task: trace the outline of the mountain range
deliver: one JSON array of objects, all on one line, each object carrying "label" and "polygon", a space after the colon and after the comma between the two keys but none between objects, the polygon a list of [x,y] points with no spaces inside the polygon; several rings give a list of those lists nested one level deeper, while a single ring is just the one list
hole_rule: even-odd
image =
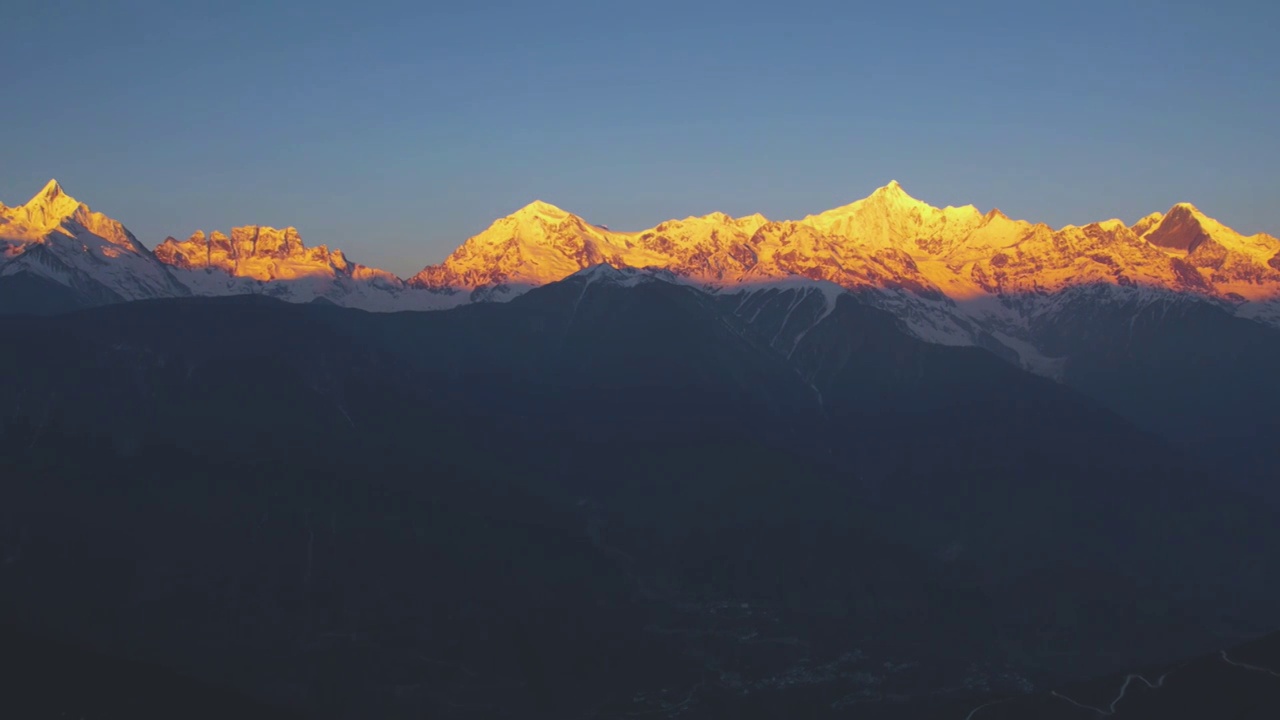
[{"label": "mountain range", "polygon": [[0,284],[0,412],[0,612],[25,631],[185,675],[318,717],[930,717],[1003,717],[1115,707],[1118,692],[1164,716],[1171,698],[1110,674],[1195,660],[1196,674],[1138,673],[1211,698],[1266,679],[1275,653],[1235,649],[1274,630],[1280,491],[1276,486],[1280,335],[1270,318],[1274,238],[1237,236],[1186,205],[1139,222],[1052,230],[965,208],[929,209],[892,184],[851,206],[789,224],[714,216],[667,222],[645,233],[615,233],[539,202],[497,223],[409,281],[354,264],[337,250],[304,247],[296,230],[249,227],[144,247],[121,226],[67,197],[54,182],[21,208],[3,208],[6,258]]},{"label": "mountain range", "polygon": [[1062,356],[1041,337],[1065,307],[1196,301],[1280,329],[1280,240],[1265,234],[1243,236],[1184,202],[1130,224],[1115,220],[1056,229],[969,206],[936,208],[911,197],[894,181],[862,200],[797,221],[773,222],[758,214],[734,219],[722,213],[667,221],[641,232],[616,232],[536,200],[469,239],[443,261],[404,281],[391,273],[349,261],[340,250],[305,246],[297,229],[249,226],[162,240],[151,253],[118,222],[89,210],[52,181],[28,202],[12,209],[0,205],[0,308],[60,309],[147,298],[263,294],[294,302],[325,302],[372,311],[437,310],[477,301],[501,301],[595,265],[662,270],[714,294],[731,295],[760,286],[801,282],[861,294],[865,301],[894,313],[912,334],[931,343],[986,346],[1034,373],[1060,377]]},{"label": "mountain range", "polygon": [[[894,181],[862,200],[797,221],[773,222],[758,214],[734,219],[721,213],[668,221],[641,232],[616,232],[538,200],[495,222],[445,258],[408,279],[350,261],[340,250],[305,246],[297,229],[248,226],[163,240],[151,252],[122,225],[71,197],[53,180],[22,206],[0,208],[0,312],[53,312],[144,299],[258,294],[296,303],[321,303],[372,311],[439,310],[510,300],[534,288],[579,275],[674,283],[701,294],[793,362],[803,364],[802,341],[824,323],[842,295],[889,313],[904,333],[931,344],[981,348],[1020,368],[1068,384],[1143,427],[1203,448],[1237,483],[1266,486],[1268,454],[1235,430],[1242,409],[1280,396],[1249,380],[1263,371],[1260,349],[1274,347],[1280,331],[1280,239],[1264,234],[1243,236],[1184,202],[1129,224],[1116,220],[1054,229],[968,206],[936,208],[911,197]],[[1222,376],[1207,382],[1204,371],[1225,364]]]}]

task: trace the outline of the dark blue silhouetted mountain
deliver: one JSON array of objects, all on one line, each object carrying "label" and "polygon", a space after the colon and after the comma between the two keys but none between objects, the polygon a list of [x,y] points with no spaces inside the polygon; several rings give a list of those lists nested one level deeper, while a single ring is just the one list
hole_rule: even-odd
[{"label": "dark blue silhouetted mountain", "polygon": [[988,350],[927,343],[905,331],[900,318],[857,295],[761,286],[753,311],[666,274],[598,267],[498,304],[478,303],[443,312],[374,314],[319,304],[293,305],[259,297],[144,301],[52,316],[0,317],[3,432],[0,531],[4,612],[25,624],[123,658],[146,661],[312,714],[348,717],[614,717],[645,713],[691,717],[903,717],[948,703],[960,705],[1194,656],[1273,630],[1280,525],[1274,511],[1215,475],[1195,449],[1145,429],[1069,386],[1027,373]]}]

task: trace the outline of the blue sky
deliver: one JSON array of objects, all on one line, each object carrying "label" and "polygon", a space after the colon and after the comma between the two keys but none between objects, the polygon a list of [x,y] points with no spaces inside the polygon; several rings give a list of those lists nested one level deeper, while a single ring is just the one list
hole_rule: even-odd
[{"label": "blue sky", "polygon": [[540,2],[235,2],[44,1],[5,8],[0,58],[7,83],[0,119],[0,201],[16,205],[56,176],[71,194],[122,221],[149,246],[171,235],[254,223],[298,226],[306,243],[338,246],[359,262],[408,274],[441,259],[462,240],[533,199],[542,199],[617,229],[641,229],[668,218],[714,211],[792,219],[852,201],[893,179],[933,205],[967,204],[1056,225],[1117,217],[1130,220],[1185,200],[1241,231],[1280,234],[1280,54],[1274,47],[1280,4],[1247,1],[903,2],[713,2],[544,0]]}]

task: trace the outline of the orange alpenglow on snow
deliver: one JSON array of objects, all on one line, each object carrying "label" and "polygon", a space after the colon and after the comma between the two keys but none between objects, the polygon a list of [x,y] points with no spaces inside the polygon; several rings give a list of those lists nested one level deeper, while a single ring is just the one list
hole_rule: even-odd
[{"label": "orange alpenglow on snow", "polygon": [[175,267],[191,270],[213,268],[233,275],[262,281],[289,280],[311,277],[332,277],[337,274],[360,276],[385,276],[390,279],[395,277],[391,273],[349,263],[340,250],[330,251],[325,245],[306,248],[294,227],[279,229],[262,226],[233,227],[230,236],[216,230],[208,235],[198,230],[184,242],[169,237],[155,248],[155,254],[162,262]]},{"label": "orange alpenglow on snow", "polygon": [[113,302],[190,294],[121,223],[91,209],[66,193],[55,180],[51,180],[26,203],[16,207],[0,206],[0,276],[6,277],[25,274],[52,279],[56,283],[77,288],[76,292],[97,302]]},{"label": "orange alpenglow on snow", "polygon": [[736,218],[720,213],[669,220],[641,232],[616,232],[542,201],[535,201],[462,243],[443,263],[427,267],[406,282],[386,271],[350,262],[340,250],[305,246],[296,228],[236,227],[229,234],[197,232],[185,241],[168,238],[150,253],[118,222],[71,198],[52,180],[26,204],[0,208],[0,272],[82,273],[102,280],[120,300],[170,295],[263,292],[301,303],[322,297],[340,304],[372,310],[441,309],[469,301],[469,290],[498,286],[486,299],[510,297],[525,288],[556,281],[595,265],[664,269],[700,284],[729,288],[797,278],[830,282],[847,289],[879,288],[942,302],[1050,293],[1074,287],[1099,285],[1163,289],[1235,303],[1241,316],[1280,320],[1280,240],[1264,233],[1245,237],[1184,202],[1130,224],[1116,220],[1059,228],[1009,218],[996,209],[984,213],[973,206],[937,208],[912,197],[894,181],[861,200],[795,221],[771,221],[759,214]]},{"label": "orange alpenglow on snow", "polygon": [[0,203],[0,241],[9,245],[8,250],[13,251],[21,244],[35,242],[43,243],[49,234],[58,231],[70,223],[99,237],[112,245],[132,249],[137,242],[122,224],[102,214],[91,211],[89,207],[68,195],[56,180],[51,180],[25,204],[10,209]]},{"label": "orange alpenglow on snow", "polygon": [[1060,229],[1009,218],[997,210],[984,213],[972,206],[937,208],[909,196],[895,180],[862,200],[797,221],[771,222],[759,214],[735,219],[721,213],[668,221],[641,232],[614,232],[539,200],[496,222],[467,241],[439,265],[429,266],[408,281],[423,288],[475,288],[498,284],[541,285],[599,263],[622,267],[661,267],[697,281],[725,286],[796,276],[833,282],[846,288],[900,288],[928,296],[946,296],[956,300],[1004,294],[1052,292],[1076,286],[1101,284],[1163,288],[1237,301],[1280,299],[1280,240],[1265,234],[1244,236],[1210,218],[1189,204],[1175,205],[1168,213],[1148,215],[1131,226],[1117,219]]}]

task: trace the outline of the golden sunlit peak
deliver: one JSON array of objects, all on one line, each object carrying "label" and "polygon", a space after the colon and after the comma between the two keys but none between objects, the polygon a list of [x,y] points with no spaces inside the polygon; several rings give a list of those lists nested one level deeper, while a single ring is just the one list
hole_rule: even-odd
[{"label": "golden sunlit peak", "polygon": [[871,197],[879,197],[891,199],[914,199],[905,190],[897,180],[890,180],[887,184],[876,189],[871,195]]},{"label": "golden sunlit peak", "polygon": [[81,206],[79,202],[65,193],[57,181],[52,179],[21,208],[23,212],[21,221],[36,232],[45,232],[62,223],[65,219],[74,215]]},{"label": "golden sunlit peak", "polygon": [[514,213],[511,217],[539,217],[561,219],[570,215],[568,212],[552,204],[539,200],[535,200]]},{"label": "golden sunlit peak", "polygon": [[38,205],[47,206],[69,202],[75,205],[79,204],[66,193],[56,179],[50,179],[39,192],[36,193],[27,203],[28,206]]},{"label": "golden sunlit peak", "polygon": [[871,194],[870,198],[881,198],[896,202],[903,202],[920,203],[917,199],[910,195],[897,180],[891,180],[889,183],[877,189]]},{"label": "golden sunlit peak", "polygon": [[36,197],[43,196],[55,196],[64,192],[58,181],[51,178],[38,193]]},{"label": "golden sunlit peak", "polygon": [[1201,215],[1203,214],[1194,204],[1187,202],[1179,202],[1172,206],[1168,214],[1174,214],[1177,210],[1195,215]]}]

